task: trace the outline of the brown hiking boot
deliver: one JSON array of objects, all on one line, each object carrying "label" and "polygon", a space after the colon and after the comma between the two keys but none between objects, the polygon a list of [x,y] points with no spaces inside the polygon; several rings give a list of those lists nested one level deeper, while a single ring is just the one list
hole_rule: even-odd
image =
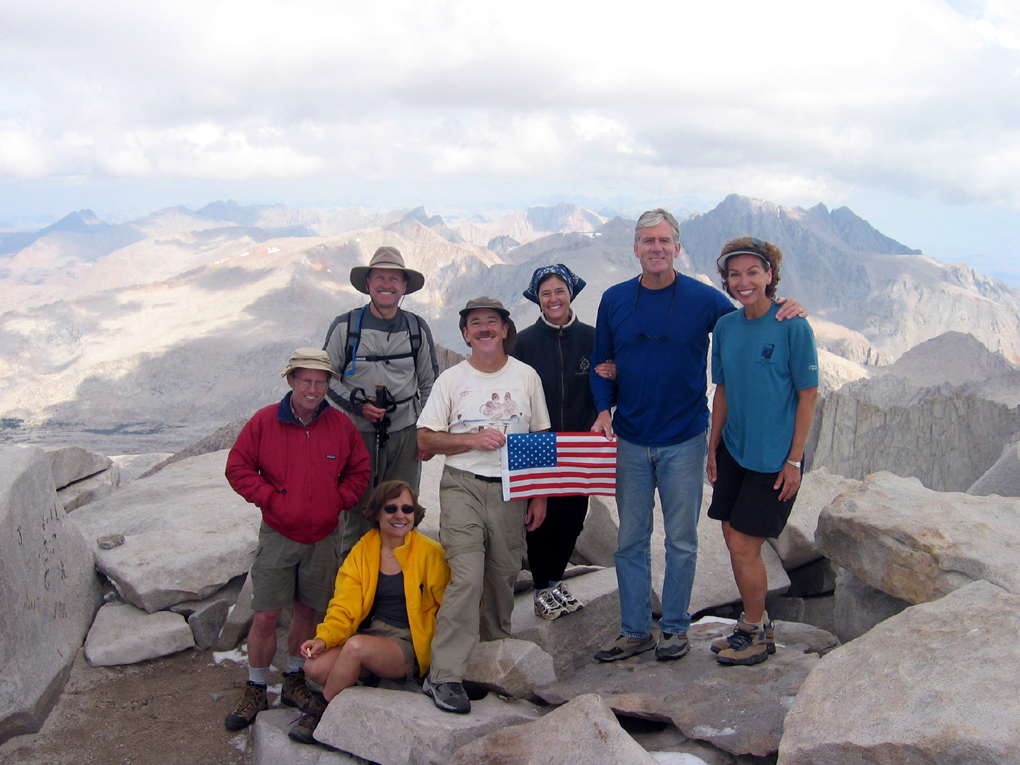
[{"label": "brown hiking boot", "polygon": [[[720,651],[717,655],[717,660],[720,664],[729,665],[754,665],[765,661],[768,657],[765,629],[765,624],[757,625],[749,624],[745,622],[736,629],[730,636],[728,646]],[[750,627],[749,631],[742,628]]]},{"label": "brown hiking boot", "polygon": [[308,709],[296,723],[288,731],[289,738],[303,744],[315,744],[314,732],[328,704],[321,694],[314,694]]},{"label": "brown hiking boot", "polygon": [[313,693],[307,684],[304,671],[300,669],[291,673],[284,672],[280,700],[281,704],[299,709],[303,712],[307,712],[314,699]]},{"label": "brown hiking boot", "polygon": [[[774,620],[770,620],[765,623],[766,650],[769,655],[775,654],[776,650],[774,632]],[[717,639],[711,643],[710,650],[714,653],[718,654],[723,650],[730,647],[730,641],[733,636],[732,634],[724,638]],[[745,631],[752,631],[756,625],[743,621],[743,613],[735,628],[734,632],[741,629]]]},{"label": "brown hiking boot", "polygon": [[239,731],[249,726],[254,720],[258,712],[268,710],[268,703],[267,686],[258,684],[248,681],[245,686],[235,708],[225,719],[225,725],[228,730]]}]

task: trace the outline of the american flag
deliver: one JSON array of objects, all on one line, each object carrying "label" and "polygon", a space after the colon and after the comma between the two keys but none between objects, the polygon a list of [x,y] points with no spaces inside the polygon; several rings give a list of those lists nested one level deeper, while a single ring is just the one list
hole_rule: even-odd
[{"label": "american flag", "polygon": [[524,434],[510,434],[502,451],[502,483],[504,500],[519,499],[540,496],[587,495],[615,495],[616,455],[617,441],[608,439],[600,433],[543,432]]}]

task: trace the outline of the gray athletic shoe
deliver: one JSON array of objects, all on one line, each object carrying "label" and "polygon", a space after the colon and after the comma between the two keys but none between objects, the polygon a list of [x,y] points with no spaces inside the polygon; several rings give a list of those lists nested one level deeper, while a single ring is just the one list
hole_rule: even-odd
[{"label": "gray athletic shoe", "polygon": [[448,682],[433,684],[429,676],[425,676],[423,683],[423,692],[432,698],[436,706],[441,710],[465,715],[471,711],[471,703],[461,682]]},{"label": "gray athletic shoe", "polygon": [[594,657],[599,662],[609,662],[626,659],[655,648],[656,644],[655,638],[650,635],[645,638],[638,638],[621,635],[608,648],[598,651]]},{"label": "gray athletic shoe", "polygon": [[675,634],[666,632],[662,632],[656,647],[655,656],[657,660],[662,661],[679,659],[686,655],[690,650],[691,646],[686,634]]}]

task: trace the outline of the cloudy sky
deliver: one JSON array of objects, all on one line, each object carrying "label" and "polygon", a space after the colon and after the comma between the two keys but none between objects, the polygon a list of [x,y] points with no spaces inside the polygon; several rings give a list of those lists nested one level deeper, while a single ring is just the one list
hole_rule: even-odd
[{"label": "cloudy sky", "polygon": [[623,3],[516,0],[512,2],[348,2],[301,0],[119,1],[5,0],[0,7],[0,228],[38,227],[86,206],[112,222],[180,203],[195,208],[213,200],[390,209],[424,205],[430,214],[495,213],[563,200],[632,213],[663,204],[683,214],[708,210],[731,191],[789,205],[848,206],[886,234],[943,261],[963,261],[1020,287],[1020,154],[1020,10],[1014,0],[859,0],[855,3],[633,0]]}]

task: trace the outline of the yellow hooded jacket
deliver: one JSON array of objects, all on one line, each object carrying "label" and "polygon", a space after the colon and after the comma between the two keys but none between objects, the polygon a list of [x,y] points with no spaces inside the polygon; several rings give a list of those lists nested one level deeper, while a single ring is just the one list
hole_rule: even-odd
[{"label": "yellow hooded jacket", "polygon": [[[403,572],[405,601],[410,630],[420,673],[424,676],[431,664],[431,644],[436,628],[436,616],[445,590],[450,580],[450,572],[443,546],[413,529],[407,536],[404,544],[394,550]],[[315,637],[324,641],[327,649],[343,644],[356,632],[373,607],[378,582],[381,551],[381,538],[378,529],[373,529],[360,540],[350,552],[336,578],[335,592],[322,622],[317,628]]]}]

